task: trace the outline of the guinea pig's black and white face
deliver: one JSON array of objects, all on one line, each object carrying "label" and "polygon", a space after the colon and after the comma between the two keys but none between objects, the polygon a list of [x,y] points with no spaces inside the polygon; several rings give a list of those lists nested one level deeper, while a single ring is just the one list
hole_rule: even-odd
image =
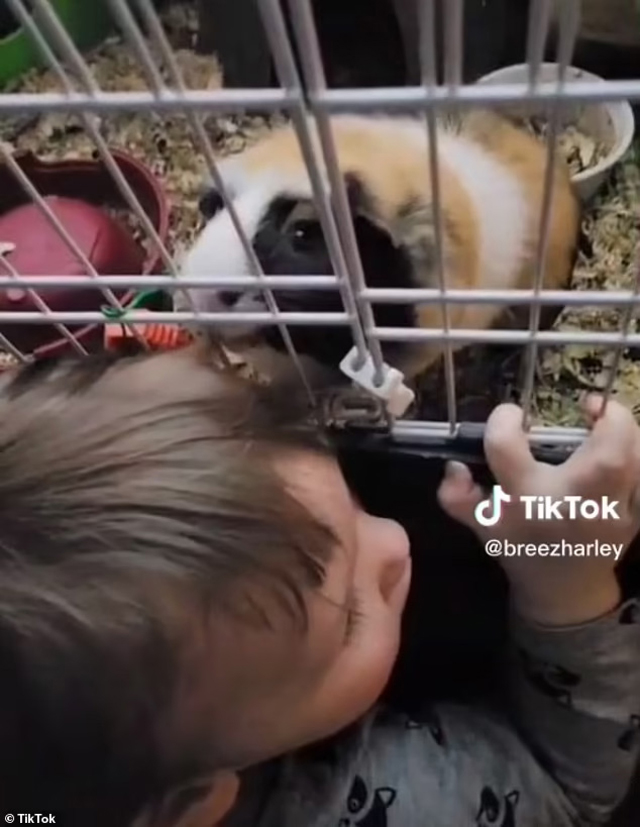
[{"label": "guinea pig's black and white face", "polygon": [[[237,175],[228,187],[236,213],[256,258],[265,274],[275,276],[331,276],[335,271],[313,199],[305,187],[285,183],[280,176],[257,176],[250,182]],[[268,312],[267,300],[260,290],[216,288],[214,279],[239,275],[253,276],[250,261],[220,194],[211,187],[200,199],[200,209],[207,224],[182,263],[181,272],[184,277],[213,279],[211,287],[190,291],[197,310],[212,313]],[[345,182],[363,269],[369,287],[412,286],[410,261],[404,250],[394,244],[389,234],[370,217],[365,186],[354,176],[346,175]],[[348,325],[324,325],[316,323],[312,325],[288,325],[289,333],[297,352],[331,367],[337,366],[354,344]],[[283,312],[310,313],[344,313],[344,306],[338,289],[297,289],[272,290],[278,308]],[[278,326],[244,322],[236,324],[223,323],[215,326],[216,335],[230,346],[264,344],[278,352],[287,352]],[[374,306],[377,325],[404,326],[411,324],[412,310],[402,304]]]}]

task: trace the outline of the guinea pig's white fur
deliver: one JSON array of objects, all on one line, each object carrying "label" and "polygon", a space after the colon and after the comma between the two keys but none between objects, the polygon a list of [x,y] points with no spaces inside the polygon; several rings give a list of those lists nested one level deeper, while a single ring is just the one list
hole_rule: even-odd
[{"label": "guinea pig's white fur", "polygon": [[[494,113],[473,112],[454,122],[441,124],[438,129],[438,160],[444,231],[445,283],[450,288],[500,289],[532,287],[534,281],[536,248],[539,229],[547,154],[544,143]],[[362,262],[369,287],[438,287],[435,251],[435,232],[426,129],[421,119],[344,115],[331,118],[340,171],[359,185],[350,201],[352,212],[386,235],[391,249],[403,254],[408,266],[402,278],[399,272],[370,273]],[[312,202],[313,190],[293,126],[276,129],[245,152],[222,161],[219,168],[247,237],[254,243],[269,217],[273,203],[285,196],[293,201]],[[580,207],[565,164],[559,161],[555,175],[543,287],[558,289],[568,284],[576,257],[580,223]],[[252,270],[227,210],[221,204],[183,260],[182,274],[191,278],[252,274]],[[442,343],[414,343],[393,347],[385,343],[390,362],[413,376],[430,366],[442,353]],[[496,322],[503,309],[498,306],[453,304],[448,311],[453,328],[486,329]],[[442,314],[438,305],[417,305],[405,322],[427,328],[442,327]],[[213,289],[191,292],[199,310],[231,312],[223,292]],[[291,290],[288,308],[311,310],[321,306],[323,291],[301,295]],[[237,298],[232,312],[265,310],[260,293],[248,291]],[[232,345],[257,332],[253,326],[232,327],[224,324],[217,332]],[[400,326],[385,317],[385,309],[374,304],[377,325]],[[316,329],[316,335],[336,337],[338,327]],[[278,245],[284,229],[271,234],[265,243]],[[312,333],[307,333],[307,353],[315,357]],[[273,259],[264,271],[278,276]],[[350,349],[345,338],[343,356]]]}]

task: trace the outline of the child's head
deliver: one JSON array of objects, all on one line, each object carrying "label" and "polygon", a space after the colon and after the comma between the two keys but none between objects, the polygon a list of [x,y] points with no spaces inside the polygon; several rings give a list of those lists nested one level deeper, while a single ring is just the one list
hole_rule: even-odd
[{"label": "child's head", "polygon": [[111,361],[88,359],[51,368],[30,368],[0,390],[0,794],[15,809],[57,812],[64,824],[123,825],[146,803],[163,797],[169,789],[222,769],[242,768],[328,736],[352,722],[378,699],[397,652],[401,615],[410,579],[407,537],[397,524],[367,515],[353,499],[319,431],[306,421],[295,396],[216,374],[189,351]]}]

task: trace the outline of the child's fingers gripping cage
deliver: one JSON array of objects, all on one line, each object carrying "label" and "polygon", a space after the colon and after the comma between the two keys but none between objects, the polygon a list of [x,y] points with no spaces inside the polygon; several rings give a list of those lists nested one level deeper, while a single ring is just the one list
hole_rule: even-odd
[{"label": "child's fingers gripping cage", "polygon": [[[378,56],[373,45],[340,51],[317,3],[256,2],[265,41],[254,48],[268,50],[274,83],[260,90],[259,65],[224,65],[225,47],[208,54],[204,38],[211,22],[197,3],[104,0],[101,23],[62,13],[51,0],[33,0],[34,15],[23,0],[5,1],[39,65],[23,73],[17,64],[0,97],[3,116],[4,234],[0,341],[6,366],[48,354],[183,346],[196,337],[227,367],[269,382],[293,374],[313,402],[327,382],[377,404],[377,424],[396,440],[443,440],[453,447],[469,421],[483,422],[497,401],[521,403],[532,442],[572,447],[586,435],[578,395],[588,389],[635,405],[637,266],[636,164],[632,109],[640,79],[605,80],[574,65],[584,3],[535,0],[522,5],[523,35],[518,52],[477,69],[469,23],[478,13],[472,1],[387,3],[397,19],[405,66],[420,64],[419,85],[411,74],[367,75]],[[373,425],[366,403],[342,407],[332,424]],[[406,5],[416,17],[411,41]],[[33,245],[35,230],[51,244]],[[256,83],[237,84],[253,70]]]}]

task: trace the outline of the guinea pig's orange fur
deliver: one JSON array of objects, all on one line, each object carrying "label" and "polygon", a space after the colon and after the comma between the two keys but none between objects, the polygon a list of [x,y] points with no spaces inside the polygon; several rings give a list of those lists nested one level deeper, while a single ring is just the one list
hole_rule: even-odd
[{"label": "guinea pig's orange fur", "polygon": [[[437,151],[443,224],[444,284],[447,289],[508,289],[533,287],[547,157],[546,144],[500,116],[486,111],[473,111],[437,127]],[[436,251],[436,232],[426,126],[422,119],[404,117],[337,115],[330,120],[340,171],[360,181],[366,195],[354,200],[361,214],[384,230],[409,257],[412,287],[439,287]],[[221,161],[220,170],[239,210],[238,215],[250,236],[255,233],[266,206],[283,193],[302,201],[313,211],[313,188],[294,127],[288,125],[274,130],[249,149]],[[558,158],[552,197],[549,233],[544,262],[542,288],[559,289],[568,286],[578,247],[581,211],[566,165]],[[184,271],[194,276],[248,272],[245,257],[228,216],[224,211],[208,224],[189,254]],[[493,327],[505,311],[505,307],[482,304],[449,304],[450,327],[471,330]],[[422,341],[407,346],[400,368],[410,377],[422,372],[442,354],[443,343]],[[441,304],[417,304],[412,320],[421,328],[443,328]],[[318,149],[317,158],[322,159],[318,134],[310,120],[311,137]],[[394,286],[394,273],[389,273],[388,286]]]},{"label": "guinea pig's orange fur", "polygon": [[[535,257],[539,231],[547,163],[547,150],[544,143],[500,116],[486,112],[472,112],[464,120],[463,131],[494,155],[513,171],[527,191],[529,201],[535,208],[530,241],[529,256],[518,273],[513,286],[522,289],[530,288],[535,283]],[[563,289],[569,283],[576,253],[581,220],[581,205],[576,191],[572,183],[567,165],[558,156],[553,178],[553,191],[548,235],[543,268],[543,286],[547,289]]]},{"label": "guinea pig's orange fur", "polygon": [[[446,150],[450,143],[462,139],[495,160],[519,187],[528,205],[528,211],[518,263],[500,283],[492,282],[491,273],[481,265],[481,231],[478,206],[470,196],[469,182],[475,174],[471,163],[463,170],[443,151],[439,153],[439,172],[444,235],[445,287],[458,289],[531,288],[535,282],[535,262],[547,158],[546,144],[495,113],[475,110],[462,117],[454,127],[440,127],[439,148]],[[366,216],[385,228],[397,243],[405,245],[415,260],[416,287],[439,287],[438,270],[420,267],[421,249],[436,242],[432,213],[432,192],[425,125],[418,120],[351,116],[333,117],[331,124],[340,169],[344,173],[353,173],[364,182],[375,207]],[[561,289],[569,284],[577,247],[580,222],[580,205],[565,164],[558,159],[554,182],[548,240],[545,256],[542,287],[549,289]],[[241,161],[243,173],[251,180],[272,169],[285,180],[309,180],[295,130],[289,126],[278,129],[243,154]],[[485,329],[492,326],[505,310],[501,306],[450,304],[448,317],[452,328]],[[423,371],[443,352],[441,343],[417,343],[409,363],[402,368],[414,375]],[[443,319],[440,305],[418,305],[416,316],[420,327],[441,329]],[[489,199],[484,207],[489,216],[495,205]],[[505,235],[514,231],[508,222],[502,229]]]}]

